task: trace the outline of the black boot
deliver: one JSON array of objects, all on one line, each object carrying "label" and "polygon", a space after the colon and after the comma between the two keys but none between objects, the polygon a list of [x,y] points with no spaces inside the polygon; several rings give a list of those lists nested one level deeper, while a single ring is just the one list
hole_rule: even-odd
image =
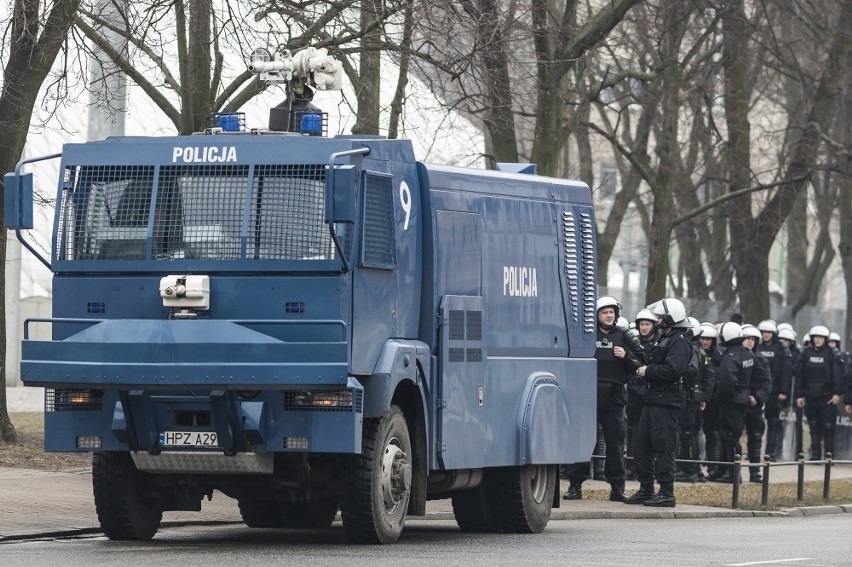
[{"label": "black boot", "polygon": [[653,485],[641,485],[639,490],[630,497],[624,499],[622,503],[629,504],[636,504],[634,505],[642,504],[655,496],[653,488]]},{"label": "black boot", "polygon": [[615,482],[611,484],[611,491],[609,497],[609,501],[622,502],[627,498],[624,492],[625,483],[622,483]]},{"label": "black boot", "polygon": [[749,467],[749,481],[752,483],[762,483],[761,468],[761,458],[760,453],[761,447],[759,439],[754,441],[749,443],[748,449],[750,466]]},{"label": "black boot", "polygon": [[563,496],[563,500],[578,500],[582,499],[582,492],[581,485],[570,484],[569,488]]},{"label": "black boot", "polygon": [[642,503],[646,506],[657,507],[676,507],[676,500],[673,491],[673,485],[669,484],[661,484],[659,492],[651,498]]},{"label": "black boot", "polygon": [[[706,438],[705,450],[706,450],[707,461],[722,461],[722,445],[719,431],[717,430],[705,434]],[[707,469],[708,473],[707,480],[714,481],[723,472],[718,465],[708,465]]]}]

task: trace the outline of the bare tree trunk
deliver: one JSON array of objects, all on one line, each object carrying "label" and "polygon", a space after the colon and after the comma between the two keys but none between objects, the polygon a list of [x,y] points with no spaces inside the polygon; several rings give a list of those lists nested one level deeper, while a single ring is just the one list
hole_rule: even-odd
[{"label": "bare tree trunk", "polygon": [[782,185],[748,229],[745,242],[754,242],[750,248],[753,270],[744,274],[747,281],[740,281],[739,270],[737,276],[741,302],[746,310],[744,314],[749,315],[748,306],[763,303],[765,298],[766,308],[759,313],[768,312],[768,260],[771,247],[779,230],[793,209],[798,196],[806,189],[809,177],[813,172],[822,135],[830,125],[832,113],[836,107],[836,100],[847,74],[852,36],[848,23],[852,18],[852,0],[842,0],[839,16],[836,21],[840,22],[831,38],[824,68],[821,74],[807,115],[806,128],[797,139],[786,167]]},{"label": "bare tree trunk", "polygon": [[674,0],[667,0],[663,6],[663,19],[667,24],[661,43],[662,67],[658,92],[660,108],[660,125],[657,136],[656,152],[658,156],[658,169],[655,182],[652,187],[654,199],[648,237],[649,249],[648,275],[646,289],[646,302],[650,303],[666,296],[667,280],[671,272],[670,255],[672,224],[675,214],[674,201],[675,187],[678,179],[679,117],[682,71],[679,61],[679,54],[691,7]]},{"label": "bare tree trunk", "polygon": [[537,95],[535,115],[535,128],[531,161],[537,164],[540,172],[545,175],[557,175],[561,146],[559,141],[565,138],[562,132],[563,122],[563,97],[562,80],[588,50],[594,46],[610,32],[624,17],[627,11],[640,0],[614,0],[603,5],[577,30],[572,29],[576,0],[566,0],[562,6],[562,20],[551,27],[550,20],[555,11],[549,0],[532,0],[532,16],[537,67]]},{"label": "bare tree trunk", "polygon": [[[721,12],[723,36],[723,57],[725,116],[728,134],[727,149],[727,164],[729,172],[729,193],[750,187],[751,182],[751,167],[750,162],[751,144],[750,136],[751,128],[748,116],[750,106],[748,66],[749,61],[747,24],[743,0],[729,0]],[[752,195],[748,194],[731,201],[727,206],[731,238],[731,255],[736,276],[741,311],[749,322],[767,318],[769,310],[768,277],[768,259],[761,262],[753,244],[746,236],[753,219],[751,209]]]},{"label": "bare tree trunk", "polygon": [[[359,82],[357,92],[357,108],[356,121],[352,129],[352,134],[379,134],[380,112],[381,70],[381,43],[380,30],[377,29],[371,33],[367,34],[361,39],[362,51],[360,55],[359,74]],[[373,25],[377,19],[381,7],[376,0],[361,0],[361,26],[365,29]]]},{"label": "bare tree trunk", "polygon": [[[56,0],[46,18],[42,19],[39,13],[41,0],[17,0],[14,4],[13,20],[9,35],[11,42],[0,95],[0,124],[3,134],[0,139],[0,172],[12,171],[22,154],[31,120],[32,112],[40,87],[47,76],[61,46],[66,39],[79,5],[79,0]],[[0,288],[3,308],[0,312],[0,386],[0,442],[13,443],[17,441],[17,436],[8,414],[5,395],[6,381],[5,371],[6,347],[5,279]],[[0,242],[0,266],[6,266],[6,233],[4,229]],[[3,212],[3,204],[0,200],[0,217]]]},{"label": "bare tree trunk", "polygon": [[413,6],[409,5],[405,11],[403,29],[403,35],[399,57],[399,72],[396,90],[392,102],[391,101],[388,135],[389,140],[398,138],[399,123],[404,105],[405,97],[405,92],[408,82],[412,56],[411,52],[413,24]]},{"label": "bare tree trunk", "polygon": [[[836,176],[838,180],[839,202],[840,242],[838,247],[844,275],[846,300],[846,312],[845,331],[842,337],[846,350],[850,350],[849,344],[852,339],[852,161],[847,154],[839,166],[840,174]],[[852,78],[848,78],[847,87],[844,92],[842,112],[837,113],[835,120],[835,130],[837,137],[846,148],[852,147],[852,132],[849,127],[849,122],[852,117],[852,89],[849,85]],[[852,400],[845,400],[848,405]]]}]

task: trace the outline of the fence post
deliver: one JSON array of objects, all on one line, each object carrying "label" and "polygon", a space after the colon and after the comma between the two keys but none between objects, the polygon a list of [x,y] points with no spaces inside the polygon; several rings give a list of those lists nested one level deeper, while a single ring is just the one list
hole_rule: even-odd
[{"label": "fence post", "polygon": [[825,455],[825,470],[824,475],[823,496],[823,500],[829,500],[830,496],[830,489],[831,471],[833,454],[828,451]]},{"label": "fence post", "polygon": [[797,501],[800,502],[804,500],[804,475],[805,453],[799,453],[798,457],[798,462],[797,497]]},{"label": "fence post", "polygon": [[732,492],[732,503],[731,507],[734,509],[738,508],[739,495],[740,489],[741,462],[742,456],[738,454],[734,457],[732,476],[733,487]]},{"label": "fence post", "polygon": [[764,455],[763,459],[764,463],[763,466],[764,470],[761,493],[761,503],[763,506],[767,506],[768,502],[769,485],[770,467],[770,459],[769,455]]}]

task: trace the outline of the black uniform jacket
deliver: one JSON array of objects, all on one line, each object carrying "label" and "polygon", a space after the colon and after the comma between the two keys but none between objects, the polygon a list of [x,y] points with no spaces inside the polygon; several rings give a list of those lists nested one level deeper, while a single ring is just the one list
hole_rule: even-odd
[{"label": "black uniform jacket", "polygon": [[655,347],[651,351],[645,373],[645,379],[649,386],[643,398],[643,402],[647,405],[662,405],[677,408],[682,408],[684,403],[684,392],[682,386],[682,381],[688,370],[693,353],[691,342],[684,329],[674,328],[667,334],[662,336]]},{"label": "black uniform jacket", "polygon": [[766,359],[770,368],[772,384],[771,393],[776,395],[780,393],[789,396],[791,392],[792,384],[792,356],[789,349],[778,339],[775,339],[769,343],[763,342],[755,347],[755,351]]},{"label": "black uniform jacket", "polygon": [[747,406],[749,402],[749,396],[751,389],[751,377],[755,367],[755,355],[740,344],[734,344],[724,348],[720,348],[716,359],[718,368],[716,373],[717,381],[717,393],[716,400],[720,405],[731,404]]},{"label": "black uniform jacket", "polygon": [[801,351],[796,365],[795,388],[797,398],[812,398],[825,401],[833,395],[841,395],[844,389],[842,369],[834,349],[825,345],[818,349],[811,345]]}]

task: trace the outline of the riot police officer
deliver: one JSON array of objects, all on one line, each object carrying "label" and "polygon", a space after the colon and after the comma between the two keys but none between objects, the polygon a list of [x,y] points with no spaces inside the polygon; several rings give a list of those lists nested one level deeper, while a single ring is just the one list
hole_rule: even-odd
[{"label": "riot police officer", "polygon": [[[751,378],[755,365],[755,355],[741,344],[744,338],[740,325],[733,322],[726,322],[718,329],[722,344],[715,360],[717,367],[717,387],[716,400],[719,405],[719,423],[723,449],[723,460],[733,463],[738,450],[739,440],[743,430],[746,411],[750,404],[751,392],[750,393]],[[739,482],[729,466],[716,480],[720,482]]]},{"label": "riot police officer", "polygon": [[[684,380],[685,403],[679,418],[679,453],[678,458],[682,460],[696,461],[700,459],[698,435],[701,427],[702,412],[706,404],[705,382],[706,356],[699,345],[700,337],[704,331],[698,320],[692,317],[686,317],[692,328],[686,332],[691,339],[693,354],[692,360]],[[693,483],[698,481],[698,475],[700,468],[699,463],[681,463],[674,477],[676,481]]]},{"label": "riot police officer", "polygon": [[[634,437],[635,463],[640,489],[624,502],[628,504],[640,504],[659,507],[674,507],[676,503],[673,487],[678,433],[678,416],[684,405],[684,394],[682,384],[693,356],[692,346],[686,332],[689,324],[686,320],[686,311],[682,302],[674,298],[665,298],[653,305],[652,312],[656,317],[661,337],[650,353],[648,363],[638,369],[637,376],[647,382],[648,388],[643,399],[643,407]],[[654,494],[654,483],[655,477],[660,486],[658,493]]]},{"label": "riot police officer", "polygon": [[[706,404],[702,413],[702,428],[705,438],[705,446],[706,460],[719,462],[722,458],[723,451],[719,426],[719,406],[716,400],[716,375],[718,358],[718,332],[715,326],[709,323],[702,323],[702,332],[699,342],[702,352],[699,362],[704,364],[704,373],[702,389],[706,394]],[[708,465],[708,476],[706,480],[714,480],[724,472],[715,465]]]},{"label": "riot police officer", "polygon": [[[795,370],[800,353],[800,348],[797,341],[797,335],[795,331],[789,323],[780,323],[778,326],[778,333],[779,341],[787,347],[791,354],[791,366],[793,370],[792,374],[795,374]],[[795,435],[793,448],[795,455],[802,453],[803,449],[803,409],[792,403],[792,409],[794,412],[794,431]],[[789,399],[793,400],[795,396],[795,381],[791,376],[792,385]],[[777,448],[780,452],[783,448],[779,446]]]},{"label": "riot police officer", "polygon": [[[633,462],[634,452],[633,440],[636,426],[641,415],[643,404],[643,398],[647,389],[647,382],[638,378],[634,373],[628,378],[626,414],[627,420],[627,452],[628,460],[626,474],[628,480],[636,480],[635,467]],[[656,327],[656,318],[649,309],[645,308],[638,312],[634,318],[639,343],[644,355],[643,361],[647,359],[658,338],[658,333]]]},{"label": "riot police officer", "polygon": [[788,348],[782,344],[778,337],[778,328],[772,320],[764,320],[757,325],[762,339],[754,350],[768,361],[771,378],[771,392],[765,403],[764,415],[767,423],[766,452],[770,461],[776,461],[783,442],[783,426],[780,418],[781,412],[787,405],[791,393],[792,383],[792,357]]},{"label": "riot police officer", "polygon": [[804,349],[798,359],[795,376],[796,405],[804,410],[809,426],[811,438],[810,460],[822,460],[822,448],[827,452],[834,452],[834,432],[838,413],[837,405],[843,392],[842,371],[834,350],[827,345],[829,331],[825,326],[819,325],[812,328],[809,333],[812,344]]},{"label": "riot police officer", "polygon": [[[625,474],[623,457],[625,433],[624,408],[626,401],[625,385],[629,374],[633,374],[642,362],[641,348],[635,338],[624,328],[617,327],[615,323],[621,311],[621,304],[612,296],[604,296],[597,300],[598,325],[595,357],[597,361],[597,418],[605,439],[605,477],[611,488],[610,501],[624,501]],[[562,496],[566,500],[582,499],[582,483],[589,478],[589,462],[568,464],[569,490]]]},{"label": "riot police officer", "polygon": [[769,362],[756,350],[757,343],[762,336],[758,328],[751,325],[742,325],[742,332],[744,337],[743,346],[751,351],[755,356],[755,364],[749,384],[749,404],[746,410],[745,421],[745,426],[747,438],[747,449],[749,464],[750,482],[757,483],[762,482],[762,477],[760,472],[761,454],[763,435],[766,429],[766,423],[763,416],[763,407],[771,392],[772,386]]}]

